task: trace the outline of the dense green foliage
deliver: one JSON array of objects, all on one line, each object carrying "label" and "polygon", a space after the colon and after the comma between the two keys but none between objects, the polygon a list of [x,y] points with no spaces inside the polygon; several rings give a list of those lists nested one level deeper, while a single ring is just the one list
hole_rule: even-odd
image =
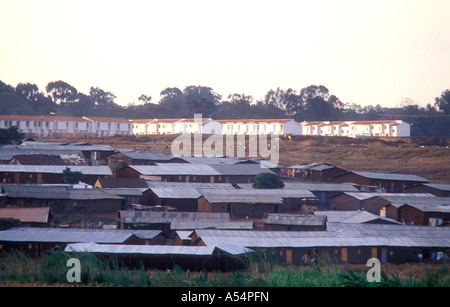
[{"label": "dense green foliage", "polygon": [[277,265],[275,259],[275,253],[268,251],[257,251],[244,261],[247,266],[246,270],[227,273],[213,272],[207,275],[203,272],[187,272],[176,266],[168,274],[164,271],[151,271],[143,268],[131,269],[124,266],[115,258],[100,259],[91,254],[77,253],[75,257],[81,261],[81,283],[68,283],[67,278],[67,260],[74,256],[57,249],[39,258],[32,258],[21,252],[3,253],[0,257],[0,284],[16,284],[93,286],[128,286],[140,287],[144,286],[161,287],[304,287],[403,287],[407,286],[424,287],[450,286],[450,271],[445,264],[435,270],[425,269],[425,278],[419,279],[412,275],[407,279],[402,279],[393,274],[389,276],[382,272],[381,282],[368,282],[366,278],[366,272],[340,268],[324,258],[317,263],[302,267],[285,267]]},{"label": "dense green foliage", "polygon": [[73,86],[63,81],[50,82],[45,88],[45,92],[39,90],[36,84],[20,83],[14,87],[0,81],[0,115],[46,115],[53,114],[69,116],[89,116],[116,117],[137,119],[142,118],[186,118],[198,114],[216,119],[240,119],[293,118],[298,121],[331,120],[358,120],[401,119],[412,124],[411,135],[420,136],[450,136],[450,90],[443,91],[439,97],[425,107],[420,107],[407,98],[400,102],[403,107],[387,108],[379,105],[363,107],[354,103],[345,103],[323,86],[310,85],[298,91],[294,89],[270,89],[262,100],[255,100],[251,95],[235,93],[225,98],[207,86],[188,86],[182,90],[172,86],[161,91],[159,101],[153,102],[152,97],[142,94],[133,102],[129,102],[127,106],[119,105],[114,101],[117,97],[111,92],[92,86],[88,94],[81,93]]},{"label": "dense green foliage", "polygon": [[274,189],[281,188],[285,187],[283,182],[277,175],[268,173],[261,173],[254,177],[252,184],[252,187],[258,189]]}]

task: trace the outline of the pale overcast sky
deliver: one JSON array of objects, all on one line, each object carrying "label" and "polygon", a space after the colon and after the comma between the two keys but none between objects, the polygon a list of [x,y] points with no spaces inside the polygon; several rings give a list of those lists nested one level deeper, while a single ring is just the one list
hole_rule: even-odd
[{"label": "pale overcast sky", "polygon": [[163,0],[0,0],[0,80],[15,87],[20,82],[36,83],[42,92],[50,81],[64,80],[87,95],[91,85],[116,94],[116,103],[124,105],[135,101],[142,94],[152,95],[152,102],[159,102],[159,93],[167,87],[177,87],[181,89],[189,85],[209,86],[225,97],[232,93],[244,93],[261,100],[269,89],[299,89],[311,85],[323,85],[344,102],[365,105],[398,106],[403,98],[409,98],[421,106],[434,102],[434,98],[450,87],[450,0],[279,0],[275,1],[231,0]]}]

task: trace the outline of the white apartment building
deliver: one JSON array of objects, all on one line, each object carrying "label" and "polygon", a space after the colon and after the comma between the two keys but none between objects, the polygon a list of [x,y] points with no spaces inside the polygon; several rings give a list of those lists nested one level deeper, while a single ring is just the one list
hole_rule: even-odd
[{"label": "white apartment building", "polygon": [[17,126],[20,132],[29,135],[34,135],[38,137],[56,137],[64,135],[71,136],[88,135],[91,130],[91,123],[87,120],[82,118],[76,117],[50,116],[32,116],[10,115],[0,116],[0,128],[6,129],[13,126]]},{"label": "white apartment building", "polygon": [[82,117],[91,123],[91,133],[95,134],[95,136],[100,137],[112,136],[121,135],[133,135],[133,126],[131,122],[127,119],[119,118],[95,117]]},{"label": "white apartment building", "polygon": [[203,133],[208,134],[221,132],[221,125],[216,121],[209,118],[191,118],[189,119],[143,119],[131,120],[133,127],[133,133],[136,135],[159,134],[172,134],[195,133]]},{"label": "white apartment building", "polygon": [[372,121],[324,121],[302,122],[302,135],[309,135],[334,136],[359,137],[365,136],[388,137],[410,137],[410,124],[407,123],[400,120],[374,120]]},{"label": "white apartment building", "polygon": [[262,119],[258,120],[254,119],[238,119],[234,120],[218,120],[218,122],[222,124],[222,134],[236,134],[240,135],[243,134],[247,135],[270,134],[279,134],[281,135],[286,134],[297,135],[301,135],[302,131],[302,126],[294,120],[290,119]]}]

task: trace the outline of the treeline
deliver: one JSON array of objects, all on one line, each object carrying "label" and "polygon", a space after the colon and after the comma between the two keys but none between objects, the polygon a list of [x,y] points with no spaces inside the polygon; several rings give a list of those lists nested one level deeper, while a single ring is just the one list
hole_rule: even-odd
[{"label": "treeline", "polygon": [[119,105],[114,101],[117,97],[111,92],[92,86],[88,94],[81,93],[73,86],[63,81],[56,81],[48,83],[43,92],[36,84],[20,83],[14,87],[0,81],[0,115],[37,115],[90,116],[117,117],[134,119],[147,118],[184,118],[199,114],[216,119],[237,119],[292,118],[299,122],[321,120],[360,120],[401,119],[411,124],[411,135],[420,136],[450,136],[450,89],[443,91],[440,97],[436,97],[434,102],[424,107],[419,106],[409,99],[403,99],[402,107],[387,108],[380,105],[363,107],[357,104],[344,103],[324,86],[309,85],[298,91],[294,89],[270,89],[262,100],[256,100],[250,95],[239,93],[232,94],[225,97],[206,86],[188,86],[182,90],[172,86],[161,91],[159,101],[155,101],[151,96],[142,93],[135,102],[131,102],[126,106]]}]

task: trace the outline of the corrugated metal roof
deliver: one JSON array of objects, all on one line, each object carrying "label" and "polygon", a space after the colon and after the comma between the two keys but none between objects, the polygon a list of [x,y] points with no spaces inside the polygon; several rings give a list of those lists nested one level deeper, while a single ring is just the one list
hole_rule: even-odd
[{"label": "corrugated metal roof", "polygon": [[151,188],[152,192],[157,196],[160,198],[184,199],[197,199],[201,197],[202,195],[197,190],[193,189],[185,188],[187,189],[175,188]]},{"label": "corrugated metal roof", "polygon": [[161,188],[184,189],[197,189],[201,188],[208,189],[230,189],[234,190],[235,189],[232,184],[228,183],[215,183],[193,182],[173,182],[153,181],[146,181],[147,184],[149,188],[153,189],[154,188]]},{"label": "corrugated metal roof", "polygon": [[311,215],[287,214],[270,213],[266,218],[261,221],[266,224],[292,225],[303,226],[324,226],[326,222],[326,216]]},{"label": "corrugated metal roof", "polygon": [[328,222],[341,222],[347,219],[360,213],[362,212],[360,211],[314,211],[314,215],[326,216]]},{"label": "corrugated metal roof", "polygon": [[0,172],[17,173],[15,172],[28,173],[44,173],[61,174],[67,167],[74,171],[82,172],[85,175],[106,175],[111,176],[112,174],[111,169],[107,166],[88,166],[72,165],[68,166],[64,165],[0,165]]},{"label": "corrugated metal roof", "polygon": [[[360,191],[353,185],[355,184],[347,183],[314,183],[292,182],[284,182],[285,186],[284,186],[283,190],[305,190],[313,192],[320,191],[341,192],[356,192]],[[243,189],[253,189],[251,183],[245,184],[247,183],[239,183],[238,185]]]},{"label": "corrugated metal roof", "polygon": [[44,199],[66,199],[81,200],[104,199],[123,199],[120,197],[106,192],[101,189],[80,189],[65,185],[50,185],[28,184],[6,184],[1,186],[9,198],[21,198]]},{"label": "corrugated metal roof", "polygon": [[159,161],[163,160],[167,160],[167,161],[173,158],[172,156],[157,152],[143,152],[131,149],[119,149],[118,151],[123,154],[132,159],[141,160],[155,160]]},{"label": "corrugated metal roof", "polygon": [[245,230],[245,229],[249,230],[253,229],[253,222],[251,221],[240,222],[236,221],[217,221],[213,220],[207,221],[204,220],[200,221],[189,221],[175,219],[171,221],[170,228],[173,230],[183,230],[190,229],[188,230],[201,229],[240,229]]},{"label": "corrugated metal roof", "polygon": [[128,166],[143,175],[155,176],[162,175],[190,175],[209,176],[232,175],[256,175],[263,172],[269,173],[273,173],[272,171],[266,168],[261,168],[260,164],[212,164],[190,163],[158,163],[155,165],[130,165]]},{"label": "corrugated metal roof", "polygon": [[137,188],[102,188],[101,190],[107,193],[118,196],[120,195],[135,196],[142,196],[145,191],[149,189]]},{"label": "corrugated metal roof", "polygon": [[218,246],[183,246],[161,245],[113,245],[89,243],[79,243],[77,244],[69,244],[65,249],[66,252],[85,252],[96,253],[119,254],[136,254],[159,255],[182,255],[205,256],[209,256],[213,254],[217,248],[231,255],[237,255],[244,254],[252,251],[241,246],[230,245]]},{"label": "corrugated metal roof", "polygon": [[363,200],[375,197],[383,197],[381,198],[391,197],[391,198],[395,197],[399,198],[400,197],[406,198],[425,197],[435,197],[435,195],[428,193],[379,193],[371,192],[373,193],[365,192],[344,192],[344,194],[348,195],[354,198],[359,200]]},{"label": "corrugated metal roof", "polygon": [[204,197],[211,203],[248,203],[271,204],[282,204],[283,200],[280,196],[267,194],[239,194],[235,193],[231,194],[217,193],[211,193],[203,193],[203,197]]},{"label": "corrugated metal roof", "polygon": [[50,207],[40,207],[38,208],[0,208],[0,218],[12,218],[20,220],[22,222],[28,222],[47,223],[49,219],[50,211]]},{"label": "corrugated metal roof", "polygon": [[381,220],[395,224],[402,224],[390,218],[388,218],[382,217],[366,211],[361,211],[361,212],[342,221],[344,223],[365,223],[377,220]]},{"label": "corrugated metal roof", "polygon": [[350,172],[353,173],[363,177],[374,179],[388,180],[409,181],[425,182],[429,182],[429,180],[425,178],[416,175],[410,174],[385,173],[370,172],[356,171],[355,171]]},{"label": "corrugated metal roof", "polygon": [[217,196],[223,195],[233,197],[245,196],[262,197],[269,197],[274,196],[282,198],[297,198],[304,199],[302,198],[316,199],[315,195],[311,192],[306,190],[282,189],[254,189],[251,184],[244,186],[247,188],[227,190],[213,189],[202,189],[204,188],[197,189],[200,193],[206,197]]},{"label": "corrugated metal roof", "polygon": [[123,223],[170,223],[176,219],[180,221],[204,221],[225,222],[230,222],[230,217],[229,213],[200,212],[165,212],[143,211],[119,211],[120,217]]},{"label": "corrugated metal roof", "polygon": [[439,190],[446,191],[450,191],[450,184],[441,184],[429,183],[425,183],[422,185],[434,188]]},{"label": "corrugated metal roof", "polygon": [[206,245],[215,245],[234,244],[244,246],[249,248],[256,247],[304,247],[375,246],[425,247],[450,247],[450,228],[446,227],[408,226],[404,225],[384,224],[360,224],[338,223],[327,223],[328,231],[249,231],[227,230],[195,230],[196,233]]},{"label": "corrugated metal roof", "polygon": [[144,236],[147,238],[152,238],[160,234],[162,231],[152,230],[145,231],[123,230],[112,230],[92,229],[70,228],[46,228],[16,227],[1,231],[0,232],[0,241],[29,242],[51,242],[72,243],[85,242],[108,243],[115,244],[124,242],[132,236]]}]

